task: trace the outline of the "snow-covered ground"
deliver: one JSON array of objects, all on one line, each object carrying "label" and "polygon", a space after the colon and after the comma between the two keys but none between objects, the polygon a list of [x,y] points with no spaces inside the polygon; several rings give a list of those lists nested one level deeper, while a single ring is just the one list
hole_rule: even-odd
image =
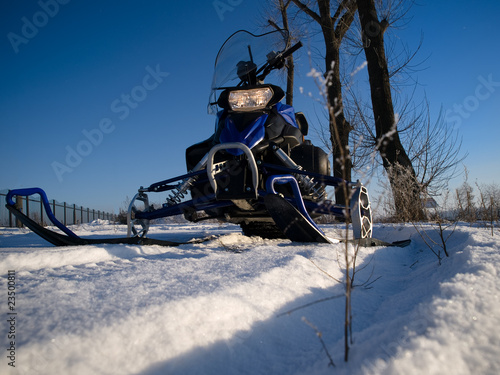
[{"label": "snow-covered ground", "polygon": [[[500,232],[460,225],[448,241],[449,256],[439,265],[436,257],[411,226],[375,226],[377,238],[393,241],[411,237],[413,243],[405,248],[374,247],[362,249],[358,257],[352,303],[353,339],[348,362],[344,363],[344,286],[333,279],[343,280],[342,244],[295,244],[285,240],[266,240],[243,237],[236,226],[165,224],[153,227],[151,237],[181,240],[215,233],[217,238],[202,244],[190,244],[177,247],[111,245],[55,248],[27,230],[0,228],[0,340],[3,354],[0,358],[0,374],[377,374],[500,374],[500,282],[498,278]],[[100,222],[72,228],[77,234],[84,236],[124,236],[125,227]],[[8,314],[8,270],[15,272],[15,315]],[[332,368],[320,340],[312,326],[318,330],[335,364]],[[333,226],[323,226],[328,235],[336,237],[340,229]],[[10,341],[14,341],[14,363],[8,358]],[[7,339],[13,328],[15,340]],[[14,315],[14,323],[7,322]]]}]

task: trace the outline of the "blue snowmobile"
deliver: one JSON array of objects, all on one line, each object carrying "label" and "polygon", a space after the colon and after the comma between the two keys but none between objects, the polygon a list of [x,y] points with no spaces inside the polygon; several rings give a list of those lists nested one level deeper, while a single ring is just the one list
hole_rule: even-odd
[{"label": "blue snowmobile", "polygon": [[[309,132],[305,115],[280,102],[284,97],[284,91],[276,85],[264,83],[265,78],[273,72],[284,67],[286,58],[302,46],[300,42],[290,47],[288,33],[281,30],[256,36],[243,30],[230,35],[217,54],[208,111],[216,114],[215,131],[211,137],[186,149],[186,174],[152,184],[148,187],[140,187],[130,203],[127,215],[128,233],[126,238],[87,239],[79,237],[55,218],[51,211],[45,193],[39,188],[11,190],[7,197],[7,207],[20,220],[39,235],[55,245],[73,245],[99,243],[122,243],[176,245],[181,243],[148,238],[147,234],[151,220],[182,214],[190,222],[215,219],[239,225],[245,235],[272,238],[288,238],[293,241],[328,243],[332,242],[313,220],[323,215],[331,215],[352,222],[353,239],[364,245],[390,245],[372,238],[372,217],[369,196],[366,188],[360,182],[351,182],[332,176],[328,155],[305,138]],[[65,234],[60,234],[42,227],[15,208],[13,197],[40,194],[45,203],[47,215]],[[340,188],[345,186],[349,192],[349,205],[337,205],[327,198],[327,187]],[[169,192],[169,196],[160,208],[150,204],[148,193]]]}]

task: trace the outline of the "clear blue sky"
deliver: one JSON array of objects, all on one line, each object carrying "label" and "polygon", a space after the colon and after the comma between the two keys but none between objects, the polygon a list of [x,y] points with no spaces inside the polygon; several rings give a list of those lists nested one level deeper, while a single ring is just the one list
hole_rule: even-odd
[{"label": "clear blue sky", "polygon": [[[219,48],[226,38],[236,30],[243,29],[259,33],[259,20],[266,1],[237,0],[203,1],[120,1],[43,0],[3,2],[0,7],[0,125],[2,130],[0,189],[40,186],[51,198],[103,210],[118,210],[127,196],[132,197],[138,188],[185,172],[184,152],[186,147],[207,137],[213,132],[214,118],[206,112],[214,61]],[[441,105],[464,139],[463,149],[470,154],[465,163],[469,168],[471,182],[500,183],[500,176],[496,153],[500,132],[500,88],[498,20],[500,5],[499,1],[422,1],[412,11],[413,19],[400,34],[411,46],[417,44],[422,31],[425,39],[420,56],[428,57],[418,78],[436,113]],[[305,52],[301,51],[301,63],[298,86],[313,86],[306,76],[309,65]],[[312,101],[296,91],[296,107],[306,112],[313,107]]]}]

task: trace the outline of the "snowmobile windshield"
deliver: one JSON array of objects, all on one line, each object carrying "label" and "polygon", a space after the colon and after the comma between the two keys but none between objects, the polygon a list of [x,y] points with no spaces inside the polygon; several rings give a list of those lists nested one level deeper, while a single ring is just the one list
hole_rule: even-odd
[{"label": "snowmobile windshield", "polygon": [[255,68],[260,69],[269,59],[282,52],[286,49],[288,42],[288,33],[284,30],[279,30],[260,35],[255,35],[244,30],[241,30],[236,32],[227,39],[220,49],[216,58],[210,96],[209,100],[208,111],[211,115],[217,113],[217,107],[215,103],[217,100],[217,91],[224,88],[238,85],[241,81],[240,77],[245,75]]}]

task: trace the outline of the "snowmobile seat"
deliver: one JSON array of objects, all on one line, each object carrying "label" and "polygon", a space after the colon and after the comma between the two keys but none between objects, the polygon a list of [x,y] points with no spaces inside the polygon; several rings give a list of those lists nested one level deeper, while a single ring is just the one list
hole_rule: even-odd
[{"label": "snowmobile seat", "polygon": [[303,112],[297,112],[296,114],[295,112],[295,117],[298,128],[302,131],[301,132],[304,136],[308,135],[308,128],[309,128],[307,120]]},{"label": "snowmobile seat", "polygon": [[215,134],[203,141],[190,146],[186,150],[185,157],[186,155],[186,163],[187,171],[192,171],[196,165],[214,145],[214,138]]},{"label": "snowmobile seat", "polygon": [[292,149],[303,142],[303,135],[300,130],[285,117],[275,109],[273,108],[265,124],[266,130],[266,139],[272,141],[279,139],[282,141],[278,142],[280,148],[285,149]]}]

